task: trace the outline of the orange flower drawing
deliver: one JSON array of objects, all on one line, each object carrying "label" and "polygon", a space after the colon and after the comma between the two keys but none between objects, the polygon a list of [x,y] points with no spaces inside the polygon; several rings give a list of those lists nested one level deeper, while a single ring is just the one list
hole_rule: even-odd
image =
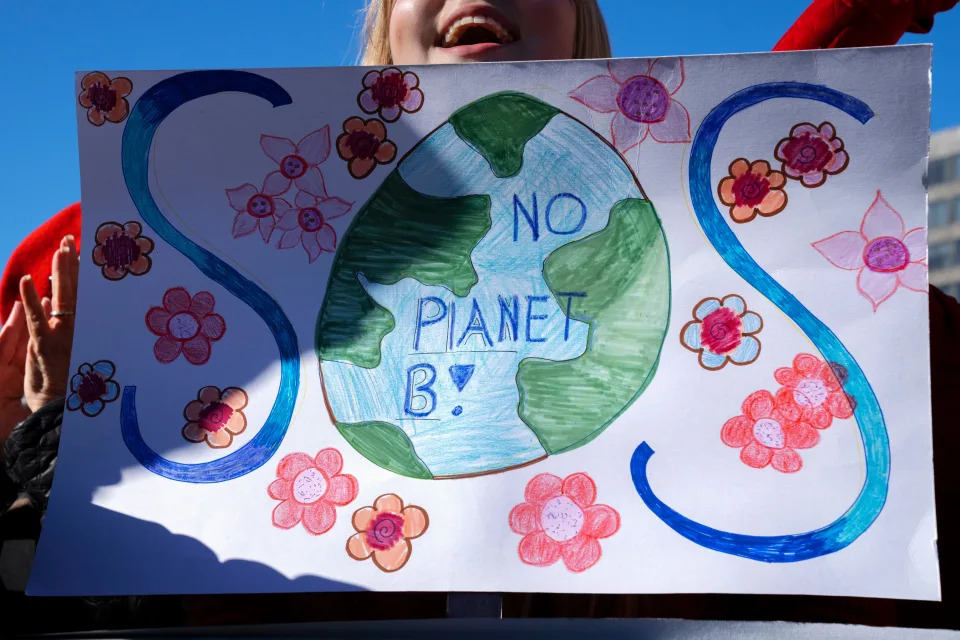
[{"label": "orange flower drawing", "polygon": [[412,551],[411,540],[420,536],[428,529],[429,521],[427,513],[420,507],[413,505],[405,507],[401,498],[394,494],[385,494],[376,499],[373,506],[361,508],[354,513],[352,521],[357,533],[348,539],[346,547],[348,555],[356,560],[363,560],[372,557],[374,565],[385,572],[397,571],[406,564]]},{"label": "orange flower drawing", "polygon": [[149,255],[154,248],[154,243],[150,238],[141,235],[142,225],[134,220],[122,224],[115,222],[105,222],[98,227],[95,233],[96,245],[93,251],[93,263],[101,268],[102,275],[109,280],[121,280],[127,275],[139,276],[149,272],[152,263]]},{"label": "orange flower drawing", "polygon": [[81,83],[82,90],[78,97],[79,104],[87,110],[87,118],[90,123],[96,126],[101,126],[107,121],[115,123],[121,122],[128,116],[130,107],[126,97],[131,93],[133,86],[131,81],[125,77],[118,77],[112,80],[106,75],[100,72],[91,72],[84,76]]},{"label": "orange flower drawing", "polygon": [[364,121],[361,117],[351,117],[343,123],[343,132],[337,139],[337,151],[339,156],[348,162],[348,171],[354,178],[361,179],[369,175],[378,164],[387,164],[393,161],[396,156],[397,150],[396,145],[387,139],[387,133],[384,123],[376,118]]},{"label": "orange flower drawing", "polygon": [[736,223],[745,223],[754,219],[757,214],[769,217],[783,211],[787,203],[787,195],[783,189],[786,179],[781,171],[772,170],[768,162],[761,160],[750,163],[744,158],[738,158],[729,166],[729,176],[721,180],[718,187],[720,200],[730,207],[730,216]]},{"label": "orange flower drawing", "polygon": [[222,390],[214,386],[205,386],[198,391],[197,398],[186,405],[183,412],[187,422],[181,432],[186,440],[196,443],[204,442],[212,448],[227,448],[232,442],[234,436],[243,432],[247,425],[246,417],[242,410],[247,406],[248,398],[245,391],[236,387],[228,387]]}]

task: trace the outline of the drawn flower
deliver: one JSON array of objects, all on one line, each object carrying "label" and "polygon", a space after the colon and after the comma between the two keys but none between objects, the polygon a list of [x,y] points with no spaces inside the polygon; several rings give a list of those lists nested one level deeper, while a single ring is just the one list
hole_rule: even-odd
[{"label": "drawn flower", "polygon": [[741,449],[740,458],[746,465],[758,469],[770,465],[779,472],[792,473],[801,470],[802,460],[796,449],[811,448],[819,442],[819,433],[808,423],[789,418],[789,409],[785,410],[780,401],[768,391],[761,390],[753,393],[745,399],[741,407],[743,414],[728,420],[721,429],[721,440],[728,446]]},{"label": "drawn flower", "polygon": [[148,329],[159,337],[154,346],[154,353],[157,360],[162,363],[172,363],[182,352],[187,361],[195,365],[205,364],[211,356],[211,342],[219,340],[225,333],[226,326],[223,318],[213,312],[215,300],[211,292],[201,291],[191,298],[187,290],[181,287],[175,287],[166,291],[163,297],[162,307],[155,306],[150,308],[145,318]]},{"label": "drawn flower", "polygon": [[761,345],[755,335],[763,329],[763,322],[760,315],[746,309],[746,303],[740,296],[731,294],[722,299],[708,298],[701,300],[693,310],[694,319],[686,324],[681,330],[680,337],[682,345],[691,351],[699,353],[699,362],[702,367],[709,370],[719,370],[729,362],[738,365],[745,365],[756,361],[760,353]]},{"label": "drawn flower", "polygon": [[785,182],[784,173],[771,169],[768,162],[761,160],[750,163],[744,158],[738,158],[729,166],[729,175],[721,180],[718,186],[720,200],[726,205],[730,206],[730,216],[736,223],[745,223],[754,219],[757,214],[768,217],[783,211],[787,203],[787,195],[783,189]]},{"label": "drawn flower", "polygon": [[817,429],[826,429],[831,425],[833,418],[845,419],[852,417],[854,408],[850,398],[842,389],[846,376],[846,370],[839,365],[827,363],[813,355],[807,354],[799,354],[794,358],[792,367],[778,368],[774,374],[776,381],[782,385],[776,395],[778,405],[786,414],[809,424]]},{"label": "drawn flower", "polygon": [[221,390],[214,386],[207,386],[200,389],[197,394],[197,399],[188,403],[182,412],[187,422],[181,432],[186,440],[196,443],[204,442],[212,448],[227,448],[232,442],[234,436],[243,432],[247,425],[246,417],[242,410],[248,404],[248,396],[243,389],[236,387],[228,387]]},{"label": "drawn flower", "polygon": [[348,539],[346,547],[348,555],[356,560],[364,560],[371,557],[375,566],[385,572],[397,571],[406,564],[412,551],[411,540],[420,537],[429,527],[429,519],[425,510],[415,505],[404,506],[402,499],[394,494],[386,494],[378,497],[372,506],[359,509],[353,515],[352,524],[357,532]]},{"label": "drawn flower", "polygon": [[[280,212],[290,209],[290,204],[284,199],[277,197],[280,193],[268,191],[266,180],[263,186],[259,191],[254,185],[247,183],[236,188],[224,190],[232,208],[237,211],[232,230],[233,237],[237,238],[248,235],[258,230],[265,243],[268,242],[276,223],[275,216]],[[274,181],[274,189],[283,185]]]},{"label": "drawn flower", "polygon": [[859,231],[843,231],[811,244],[829,261],[838,268],[858,272],[856,283],[858,291],[871,302],[875,313],[879,305],[894,295],[900,285],[917,292],[927,292],[927,266],[924,261],[926,257],[927,233],[925,228],[919,227],[906,231],[903,218],[878,191],[875,199],[863,217]]},{"label": "drawn flower", "polygon": [[96,229],[95,235],[96,243],[92,256],[94,264],[100,267],[102,275],[109,280],[120,280],[128,274],[138,276],[147,273],[153,264],[149,255],[154,248],[154,242],[149,238],[141,235],[142,225],[134,220],[122,224],[115,222],[105,222]]},{"label": "drawn flower", "polygon": [[377,164],[387,164],[393,161],[396,155],[397,149],[395,144],[386,138],[387,133],[383,122],[376,119],[364,120],[358,117],[351,117],[343,123],[343,132],[337,139],[337,150],[340,157],[348,162],[348,169],[351,176],[358,179],[364,178],[371,173]]},{"label": "drawn flower", "polygon": [[828,175],[841,173],[849,165],[849,157],[845,150],[843,141],[836,136],[835,126],[828,122],[823,122],[818,128],[810,123],[799,123],[792,128],[789,136],[778,143],[775,150],[775,157],[783,163],[781,169],[787,177],[800,181],[806,187],[813,188],[823,185]]},{"label": "drawn flower", "polygon": [[260,144],[265,153],[278,164],[279,169],[266,175],[261,192],[273,196],[282,194],[289,190],[293,182],[300,189],[319,196],[326,194],[323,176],[318,166],[326,160],[330,151],[330,139],[329,126],[324,126],[302,138],[297,144],[286,138],[265,135],[261,135]]},{"label": "drawn flower", "polygon": [[608,505],[594,504],[596,497],[596,487],[593,480],[585,473],[571,474],[564,479],[544,472],[532,478],[525,487],[525,501],[512,509],[509,515],[509,523],[511,530],[524,536],[518,546],[519,558],[526,564],[537,566],[549,566],[561,558],[568,571],[581,572],[595,565],[601,557],[600,539],[610,537],[619,530],[620,520],[618,512]]},{"label": "drawn flower", "polygon": [[599,113],[614,113],[610,127],[612,143],[622,153],[643,142],[649,133],[654,140],[665,143],[688,143],[691,138],[689,114],[684,106],[673,97],[684,84],[684,64],[682,58],[658,58],[648,63],[643,73],[637,74],[637,62],[627,60],[608,60],[608,74],[602,74],[589,79],[567,95]]},{"label": "drawn flower", "polygon": [[112,379],[115,372],[115,366],[111,361],[101,360],[92,364],[82,363],[70,381],[70,392],[66,401],[66,408],[71,411],[80,410],[85,416],[92,417],[97,416],[103,409],[106,403],[112,402],[119,397],[120,389],[118,383]]},{"label": "drawn flower", "polygon": [[280,213],[275,226],[283,232],[276,246],[281,249],[288,249],[300,243],[307,253],[310,263],[316,260],[323,251],[333,252],[337,244],[337,236],[335,231],[327,222],[345,215],[351,208],[353,204],[336,197],[318,197],[302,191],[297,193],[294,207]]},{"label": "drawn flower", "polygon": [[79,104],[87,110],[87,118],[90,123],[96,126],[102,126],[106,121],[117,123],[122,121],[129,115],[129,103],[126,97],[131,93],[133,86],[131,81],[125,77],[118,77],[112,80],[106,75],[100,72],[92,72],[85,75],[81,81],[81,92],[78,97]]},{"label": "drawn flower", "polygon": [[364,77],[362,82],[365,89],[358,94],[357,102],[361,109],[368,114],[378,113],[379,117],[389,123],[396,121],[404,111],[414,113],[420,110],[424,101],[424,96],[419,87],[419,78],[415,73],[402,71],[393,67],[381,70],[371,70]]},{"label": "drawn flower", "polygon": [[355,499],[359,490],[357,479],[352,475],[340,473],[344,462],[340,452],[332,447],[321,450],[314,458],[299,452],[286,455],[278,465],[275,480],[268,486],[268,493],[271,498],[282,501],[272,511],[272,523],[279,528],[290,529],[300,522],[311,534],[320,535],[329,530],[336,522],[336,507],[347,505]]}]

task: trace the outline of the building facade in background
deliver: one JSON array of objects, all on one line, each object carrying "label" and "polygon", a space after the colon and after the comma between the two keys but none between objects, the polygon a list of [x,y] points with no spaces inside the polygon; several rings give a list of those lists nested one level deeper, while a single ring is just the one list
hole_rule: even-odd
[{"label": "building facade in background", "polygon": [[930,284],[938,287],[951,296],[960,298],[960,126],[935,133],[931,137],[930,160],[928,169],[929,227],[928,237],[929,245],[928,259]]}]

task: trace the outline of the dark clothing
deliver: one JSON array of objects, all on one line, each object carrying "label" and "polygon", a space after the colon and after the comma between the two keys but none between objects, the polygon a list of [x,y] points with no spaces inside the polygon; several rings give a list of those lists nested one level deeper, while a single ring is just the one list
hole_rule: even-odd
[{"label": "dark clothing", "polygon": [[27,498],[34,509],[42,516],[45,512],[51,488],[57,457],[63,416],[64,398],[61,397],[48,403],[17,425],[10,434],[3,448],[3,470],[8,489],[3,496],[10,500],[4,506],[4,511],[18,498]]}]

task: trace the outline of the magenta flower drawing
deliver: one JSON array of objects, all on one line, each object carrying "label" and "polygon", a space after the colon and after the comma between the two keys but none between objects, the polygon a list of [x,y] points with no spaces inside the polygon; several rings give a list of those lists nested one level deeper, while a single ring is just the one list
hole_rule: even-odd
[{"label": "magenta flower drawing", "polygon": [[858,272],[856,283],[859,292],[872,303],[874,311],[895,293],[900,286],[919,292],[927,292],[926,238],[926,228],[918,227],[907,231],[902,217],[883,197],[879,191],[874,201],[863,217],[859,231],[842,231],[812,244],[826,259],[839,268]]},{"label": "magenta flower drawing", "polygon": [[332,252],[336,249],[337,237],[335,230],[328,222],[344,215],[350,211],[352,204],[340,198],[326,196],[318,197],[300,190],[296,195],[294,207],[280,213],[277,219],[276,228],[283,233],[277,243],[279,249],[289,249],[300,243],[308,255],[308,261],[312,264],[324,251]]},{"label": "magenta flower drawing", "polygon": [[658,58],[646,64],[630,60],[609,60],[608,73],[591,78],[569,93],[570,97],[597,112],[614,114],[610,127],[612,143],[622,153],[643,142],[649,134],[656,142],[671,143],[685,143],[691,140],[690,118],[687,110],[674,96],[684,84],[684,67],[682,58]]},{"label": "magenta flower drawing", "polygon": [[364,88],[358,95],[358,104],[365,113],[372,114],[377,113],[387,123],[395,122],[405,112],[414,113],[420,110],[424,101],[424,95],[419,86],[419,78],[415,73],[391,67],[381,70],[371,70],[363,78],[362,83]]},{"label": "magenta flower drawing", "polygon": [[297,188],[312,194],[321,196],[326,194],[323,177],[318,166],[326,160],[330,152],[330,137],[329,126],[325,126],[303,137],[297,144],[286,138],[265,135],[261,135],[260,144],[265,153],[278,164],[278,169],[267,175],[261,192],[272,196],[282,194],[289,190],[292,184],[296,184]]},{"label": "magenta flower drawing", "polygon": [[247,183],[236,188],[225,190],[231,206],[237,213],[234,220],[232,234],[235,239],[259,231],[264,243],[268,242],[275,226],[275,216],[291,208],[290,202],[278,197],[279,193],[268,191],[266,184],[259,190],[252,184]]}]

